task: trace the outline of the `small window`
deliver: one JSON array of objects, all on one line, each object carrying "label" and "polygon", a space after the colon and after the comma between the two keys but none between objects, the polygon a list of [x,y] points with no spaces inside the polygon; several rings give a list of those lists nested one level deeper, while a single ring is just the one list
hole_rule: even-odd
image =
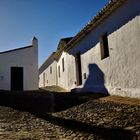
[{"label": "small window", "polygon": [[60,66],[58,66],[58,75],[60,78]]},{"label": "small window", "polygon": [[[46,81],[49,81],[47,80],[47,73],[46,73],[46,77],[45,78],[46,78]],[[47,82],[47,83],[49,83]]]},{"label": "small window", "polygon": [[88,78],[86,77],[86,73],[84,73],[84,79]]},{"label": "small window", "polygon": [[62,60],[62,67],[63,73],[65,69],[64,68],[64,57]]},{"label": "small window", "polygon": [[50,67],[50,74],[52,74],[52,67]]},{"label": "small window", "polygon": [[108,40],[107,33],[103,34],[100,38],[100,45],[101,55],[101,59],[103,59],[109,57],[109,53]]}]

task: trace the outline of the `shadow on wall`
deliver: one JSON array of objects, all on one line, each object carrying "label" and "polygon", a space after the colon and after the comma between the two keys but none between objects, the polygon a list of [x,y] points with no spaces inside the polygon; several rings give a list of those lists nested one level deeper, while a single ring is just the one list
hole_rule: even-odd
[{"label": "shadow on wall", "polygon": [[97,64],[89,64],[88,69],[89,67],[89,74],[83,88],[87,89],[87,90],[91,88],[92,91],[100,92],[103,93],[108,94],[108,90],[106,89],[105,84],[104,74],[100,68],[99,68]]},{"label": "shadow on wall", "polygon": [[84,77],[82,78],[86,79],[86,80],[82,88],[81,89],[79,88],[80,89],[77,88],[71,91],[77,91],[88,92],[103,93],[107,95],[108,95],[108,91],[105,86],[105,83],[104,74],[100,68],[99,68],[97,64],[89,64],[88,69],[89,67],[89,74],[87,78],[85,74],[83,75]]}]

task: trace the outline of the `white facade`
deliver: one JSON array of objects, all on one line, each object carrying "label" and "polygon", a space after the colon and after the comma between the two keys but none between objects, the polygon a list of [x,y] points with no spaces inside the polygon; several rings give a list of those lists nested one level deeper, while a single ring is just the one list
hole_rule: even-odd
[{"label": "white facade", "polygon": [[[69,89],[68,84],[68,71],[67,67],[68,69],[67,63],[68,59],[67,61],[67,53],[63,52],[62,53],[57,63],[57,78],[58,84],[57,82],[58,86],[59,86],[63,88],[68,90]],[[64,66],[63,64],[62,60],[63,62],[64,60]]]},{"label": "white facade", "polygon": [[[107,92],[110,94],[124,96],[135,97],[140,98],[140,40],[140,1],[134,0],[127,0],[121,7],[115,11],[107,18],[76,44],[73,48],[68,51],[68,53],[71,58],[67,61],[68,65],[69,73],[69,80],[68,84],[70,89],[72,87],[79,88],[79,90],[87,91],[102,92]],[[72,75],[76,75],[76,71],[74,57],[77,52],[81,52],[82,81],[82,85],[78,87],[75,84],[76,78]],[[101,61],[101,53],[99,40],[101,35],[107,31],[108,36],[109,56]]]},{"label": "white facade", "polygon": [[11,90],[11,67],[19,67],[23,68],[23,90],[37,90],[38,88],[38,42],[36,38],[34,38],[31,46],[29,46],[22,48],[9,51],[0,53],[0,89],[3,90]]},{"label": "white facade", "polygon": [[54,58],[54,54],[52,54],[49,58],[42,66],[44,65],[44,66],[43,70],[40,71],[39,78],[39,86],[40,88],[43,87],[57,85],[57,69],[56,67],[57,63],[55,59]]},{"label": "white facade", "polygon": [[39,69],[39,86],[40,88],[50,86],[56,85],[62,87],[66,89],[69,89],[67,82],[68,84],[68,71],[67,66],[68,68],[67,63],[67,53],[66,53],[63,51],[65,46],[70,39],[71,41],[72,37],[68,37],[70,38],[62,38],[59,42],[57,49],[57,51],[52,53],[48,58],[42,65]]},{"label": "white facade", "polygon": [[[59,57],[56,64],[56,85],[64,88],[70,91],[73,90],[77,91],[94,92],[105,93],[113,95],[125,96],[137,98],[140,98],[140,35],[140,1],[136,0],[118,0],[112,1],[103,9],[99,15],[98,15],[88,24],[72,39],[64,46],[61,47],[61,41],[60,46],[56,53]],[[103,42],[105,45],[105,42],[108,49],[103,52],[101,48],[103,48]],[[105,41],[104,40],[102,35],[107,35]],[[103,54],[108,54],[104,59]],[[77,77],[81,77],[81,79]],[[109,52],[109,54],[106,53]]]}]

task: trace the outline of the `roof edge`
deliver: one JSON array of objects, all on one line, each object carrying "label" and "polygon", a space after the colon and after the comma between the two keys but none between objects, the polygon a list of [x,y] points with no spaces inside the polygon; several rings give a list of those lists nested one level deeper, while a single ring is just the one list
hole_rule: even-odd
[{"label": "roof edge", "polygon": [[9,53],[11,52],[20,50],[30,48],[34,46],[30,45],[29,46],[21,47],[23,48],[18,48],[6,51],[0,52],[0,54]]},{"label": "roof edge", "polygon": [[52,52],[42,65],[39,67],[39,74],[40,74],[49,66],[44,64],[48,63],[49,59],[50,60],[53,56],[55,61],[55,53],[57,52]]},{"label": "roof edge", "polygon": [[111,15],[113,11],[114,11],[119,8],[122,4],[123,4],[128,0],[110,0],[95,16],[80,30],[72,40],[69,40],[71,41],[67,43],[64,51],[66,51],[66,52],[70,50],[70,49],[74,47],[75,43],[76,44],[84,37],[103,21]]}]

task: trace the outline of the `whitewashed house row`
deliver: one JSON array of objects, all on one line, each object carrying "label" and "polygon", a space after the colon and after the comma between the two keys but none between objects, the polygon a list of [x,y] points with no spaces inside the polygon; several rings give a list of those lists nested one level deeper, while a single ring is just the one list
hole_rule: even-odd
[{"label": "whitewashed house row", "polygon": [[136,0],[111,0],[82,30],[74,37],[70,40],[67,43],[59,53],[59,50],[56,51],[55,55],[59,54],[57,60],[57,70],[56,84],[70,91],[73,90],[77,91],[93,92],[97,92],[109,94],[113,95],[126,96],[140,98],[140,35],[140,1]]},{"label": "whitewashed house row", "polygon": [[108,93],[114,95],[126,96],[140,98],[140,0],[115,0],[109,2],[81,31],[67,44],[65,51],[67,55],[67,59],[68,81],[67,85],[69,90],[74,89],[74,88],[78,91],[87,91]]},{"label": "whitewashed house row", "polygon": [[12,90],[16,91],[29,90],[37,90],[38,88],[38,40],[34,37],[32,41],[32,45],[21,48],[16,49],[3,52],[0,52],[0,90]]},{"label": "whitewashed house row", "polygon": [[66,76],[67,74],[67,70],[66,72],[64,67],[67,67],[64,61],[65,58],[63,57],[65,53],[64,50],[64,48],[68,42],[69,41],[72,39],[71,37],[69,38],[65,38],[61,39],[58,45],[57,50],[56,52],[53,52],[41,66],[39,69],[39,87],[42,88],[40,87],[52,86],[56,85],[62,87],[66,89],[68,89],[68,85],[67,87],[64,83],[68,83],[65,81],[66,79],[67,80],[67,78]]},{"label": "whitewashed house row", "polygon": [[57,51],[56,51],[55,55],[57,62],[57,85],[67,90],[70,90],[68,83],[68,78],[69,80],[68,75],[68,66],[69,68],[68,64],[70,64],[66,62],[70,61],[68,59],[68,53],[67,53],[63,51],[67,48],[64,47],[68,47],[65,45],[73,38],[71,37],[67,37],[69,38],[65,38],[61,39],[58,45]]},{"label": "whitewashed house row", "polygon": [[56,69],[57,63],[55,59],[55,52],[53,52],[49,57],[43,64],[39,69],[39,87],[44,87],[48,86],[57,85],[57,67]]}]

